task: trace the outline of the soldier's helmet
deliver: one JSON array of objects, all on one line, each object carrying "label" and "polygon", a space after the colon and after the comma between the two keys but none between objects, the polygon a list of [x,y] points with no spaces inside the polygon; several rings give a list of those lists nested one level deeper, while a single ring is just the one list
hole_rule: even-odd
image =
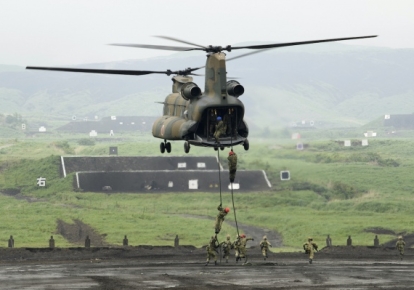
[{"label": "soldier's helmet", "polygon": [[308,237],[308,241],[312,241],[314,239],[312,237]]},{"label": "soldier's helmet", "polygon": [[223,210],[227,213],[231,210],[229,209],[231,208],[227,207]]},{"label": "soldier's helmet", "polygon": [[231,151],[229,152],[229,156],[233,155],[234,153],[235,152]]},{"label": "soldier's helmet", "polygon": [[266,235],[262,237],[264,238],[262,239],[267,240],[267,236]]},{"label": "soldier's helmet", "polygon": [[222,119],[219,115],[217,118],[217,121],[221,121]]},{"label": "soldier's helmet", "polygon": [[400,235],[399,237],[398,235],[398,239],[402,239],[404,238]]}]

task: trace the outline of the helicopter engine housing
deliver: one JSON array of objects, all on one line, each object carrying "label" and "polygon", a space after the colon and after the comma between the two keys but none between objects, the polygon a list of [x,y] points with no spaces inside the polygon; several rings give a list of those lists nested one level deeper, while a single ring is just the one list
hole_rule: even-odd
[{"label": "helicopter engine housing", "polygon": [[243,95],[244,91],[244,87],[238,82],[234,80],[229,80],[226,85],[227,89],[227,93],[232,96],[237,97]]},{"label": "helicopter engine housing", "polygon": [[186,100],[191,100],[196,98],[200,96],[201,94],[201,89],[195,83],[191,82],[187,82],[181,86],[181,88],[180,92],[182,97]]}]

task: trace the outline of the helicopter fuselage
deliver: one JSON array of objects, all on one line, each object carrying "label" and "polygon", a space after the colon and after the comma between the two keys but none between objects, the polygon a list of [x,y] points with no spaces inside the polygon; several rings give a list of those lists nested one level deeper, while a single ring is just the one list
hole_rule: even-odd
[{"label": "helicopter fuselage", "polygon": [[[196,87],[196,84],[192,83],[193,78],[186,76],[175,76],[172,78],[173,82],[173,92],[165,98],[163,110],[163,116],[159,118],[154,122],[152,130],[153,136],[165,140],[184,140],[191,144],[196,146],[215,147],[228,147],[244,143],[248,135],[248,128],[243,119],[244,115],[244,105],[238,98],[237,94],[231,93],[231,86],[235,84],[230,82],[230,88],[226,78],[225,54],[221,52],[207,55],[205,85],[205,89],[203,93],[196,90],[192,96],[190,89]],[[218,145],[214,136],[215,129],[219,115],[226,124],[226,130],[219,139],[220,144]],[[237,83],[241,88],[243,93],[244,89]]]}]

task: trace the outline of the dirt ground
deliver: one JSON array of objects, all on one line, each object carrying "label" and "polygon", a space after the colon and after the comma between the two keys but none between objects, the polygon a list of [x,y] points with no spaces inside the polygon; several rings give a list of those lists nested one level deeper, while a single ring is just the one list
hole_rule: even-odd
[{"label": "dirt ground", "polygon": [[404,260],[400,261],[397,251],[392,248],[356,247],[337,247],[325,248],[315,254],[314,264],[309,264],[305,253],[271,253],[266,261],[262,259],[259,247],[248,249],[249,263],[245,265],[236,262],[233,256],[228,264],[223,260],[216,266],[212,263],[205,267],[205,249],[198,249],[191,246],[164,247],[138,246],[129,247],[71,248],[60,249],[0,248],[0,289],[89,289],[93,290],[126,289],[216,289],[220,288],[231,289],[412,289],[414,282],[414,249],[407,249]]}]

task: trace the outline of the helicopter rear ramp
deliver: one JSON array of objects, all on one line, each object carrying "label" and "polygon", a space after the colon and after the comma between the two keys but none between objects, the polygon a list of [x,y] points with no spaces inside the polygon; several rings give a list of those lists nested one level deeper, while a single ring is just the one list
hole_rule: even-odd
[{"label": "helicopter rear ramp", "polygon": [[[96,192],[110,191],[115,192],[138,192],[142,193],[181,192],[217,192],[221,181],[223,192],[230,191],[229,172],[217,163],[217,158],[212,156],[202,157],[180,157],[176,156],[166,157],[65,157],[61,156],[61,168],[63,177],[70,173],[75,173],[76,183],[77,188],[85,191]],[[234,192],[267,191],[272,187],[264,171],[258,170],[238,170],[233,187]],[[220,180],[219,177],[219,165],[220,167]]]}]

